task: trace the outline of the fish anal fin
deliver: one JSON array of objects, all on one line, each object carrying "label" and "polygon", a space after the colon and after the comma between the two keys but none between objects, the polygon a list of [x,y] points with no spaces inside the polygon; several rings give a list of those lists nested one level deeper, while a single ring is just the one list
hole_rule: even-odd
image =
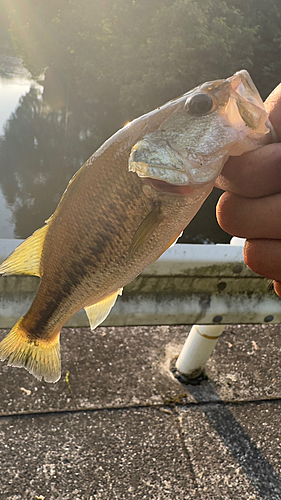
[{"label": "fish anal fin", "polygon": [[155,230],[164,219],[165,218],[161,211],[161,204],[157,203],[152,210],[145,218],[139,226],[133,238],[129,248],[128,255],[129,258],[133,256],[144,244],[148,241]]},{"label": "fish anal fin", "polygon": [[115,292],[101,301],[91,306],[84,307],[86,313],[89,320],[91,330],[95,329],[96,327],[104,321],[110,312],[115,303],[117,299],[117,296],[122,294],[122,287]]},{"label": "fish anal fin", "polygon": [[40,380],[44,377],[45,382],[54,382],[58,381],[61,375],[60,357],[59,334],[51,341],[40,339],[30,340],[26,331],[22,326],[22,317],[3,340],[0,344],[0,360],[5,361],[8,357],[8,365],[15,367],[24,367],[30,373]]},{"label": "fish anal fin", "polygon": [[12,253],[0,266],[0,274],[7,275],[22,274],[40,276],[40,266],[42,250],[48,227],[47,224],[35,232],[15,249]]}]

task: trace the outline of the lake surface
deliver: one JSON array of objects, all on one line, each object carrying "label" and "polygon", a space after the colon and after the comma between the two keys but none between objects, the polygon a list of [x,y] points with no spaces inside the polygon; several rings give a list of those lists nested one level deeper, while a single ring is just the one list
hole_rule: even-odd
[{"label": "lake surface", "polygon": [[[2,73],[7,75],[0,77],[0,137],[3,138],[5,124],[17,106],[22,95],[28,93],[33,82],[29,74],[23,67],[20,60],[11,56],[0,56],[0,66],[2,69]],[[15,225],[13,221],[13,213],[12,206],[9,206],[3,194],[0,180],[0,238],[14,238],[15,234],[14,233]]]},{"label": "lake surface", "polygon": [[[69,180],[73,174],[93,152],[97,146],[90,140],[97,125],[83,102],[72,103],[71,113],[68,108],[67,97],[61,91],[60,87],[49,78],[47,86],[45,81],[44,86],[34,81],[22,65],[21,61],[15,57],[0,54],[0,238],[25,238],[42,225],[53,212]],[[220,193],[216,189],[206,202],[199,213],[185,231],[180,242],[203,243],[228,242],[230,237],[220,229],[215,219],[215,205]]]}]

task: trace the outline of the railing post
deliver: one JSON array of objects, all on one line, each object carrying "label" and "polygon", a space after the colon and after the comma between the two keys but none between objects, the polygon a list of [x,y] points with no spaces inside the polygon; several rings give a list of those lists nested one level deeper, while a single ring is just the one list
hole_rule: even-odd
[{"label": "railing post", "polygon": [[182,375],[187,379],[193,379],[198,377],[202,374],[205,365],[215,347],[218,340],[224,329],[224,325],[193,325],[176,363],[176,368],[180,375]]},{"label": "railing post", "polygon": [[[219,325],[193,325],[184,345],[175,365],[180,379],[182,375],[185,380],[197,378],[202,374],[206,363],[211,355],[217,343],[219,338],[223,332],[225,326]],[[244,247],[245,239],[233,237],[229,245]]]}]

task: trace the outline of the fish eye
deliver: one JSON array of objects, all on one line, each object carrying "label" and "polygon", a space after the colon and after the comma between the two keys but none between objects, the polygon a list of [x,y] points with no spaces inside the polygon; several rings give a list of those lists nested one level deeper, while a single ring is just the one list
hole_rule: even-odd
[{"label": "fish eye", "polygon": [[203,116],[210,112],[213,106],[213,101],[210,95],[203,93],[199,93],[193,96],[192,96],[188,103],[189,110],[192,115],[199,116]]}]

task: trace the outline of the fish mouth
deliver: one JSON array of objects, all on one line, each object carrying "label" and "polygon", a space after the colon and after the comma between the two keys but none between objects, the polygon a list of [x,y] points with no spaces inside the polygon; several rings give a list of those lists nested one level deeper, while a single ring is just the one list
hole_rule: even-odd
[{"label": "fish mouth", "polygon": [[254,104],[264,110],[264,105],[259,93],[252,79],[249,74],[246,70],[240,70],[226,80],[230,82],[232,88],[239,97],[239,98],[243,100]]},{"label": "fish mouth", "polygon": [[132,149],[129,160],[129,172],[135,172],[142,180],[149,179],[149,183],[157,189],[168,192],[188,191],[214,180],[219,173],[225,160],[225,152],[223,151],[210,161],[208,158],[201,157],[199,161],[193,160],[184,156],[174,148],[166,141],[162,141],[161,146],[161,153],[158,148],[158,143],[147,142],[147,139],[143,139],[135,145]]},{"label": "fish mouth", "polygon": [[271,128],[266,110],[265,109],[264,104],[256,87],[249,74],[246,70],[241,70],[234,74],[232,77],[228,78],[232,89],[232,96],[235,101],[239,115],[250,131],[254,134],[267,134]]},{"label": "fish mouth", "polygon": [[142,180],[144,184],[149,184],[157,190],[172,193],[184,194],[192,191],[197,188],[209,183],[215,179],[221,170],[226,158],[225,154],[223,154],[211,162],[205,161],[199,162],[181,157],[181,166],[178,163],[169,167],[161,165],[155,165],[143,162],[130,162],[129,170],[136,173]]}]

